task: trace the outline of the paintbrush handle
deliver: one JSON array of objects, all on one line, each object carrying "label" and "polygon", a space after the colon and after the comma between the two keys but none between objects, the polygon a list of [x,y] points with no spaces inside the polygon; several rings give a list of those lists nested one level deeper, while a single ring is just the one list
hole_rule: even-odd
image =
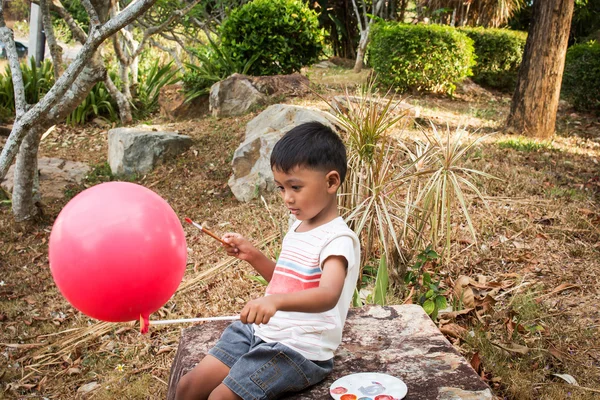
[{"label": "paintbrush handle", "polygon": [[202,230],[205,233],[217,240],[223,244],[227,246],[229,246],[229,244],[225,243],[222,239],[215,234],[203,227]]},{"label": "paintbrush handle", "polygon": [[240,319],[239,314],[235,316],[209,317],[205,318],[196,318],[184,319],[164,320],[150,321],[150,325],[163,325],[181,323],[203,322],[208,321],[219,321],[223,320],[232,321]]}]

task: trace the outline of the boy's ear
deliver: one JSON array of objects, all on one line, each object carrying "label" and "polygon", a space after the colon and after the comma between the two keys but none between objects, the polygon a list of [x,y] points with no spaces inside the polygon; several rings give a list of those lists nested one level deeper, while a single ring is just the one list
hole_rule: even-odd
[{"label": "boy's ear", "polygon": [[333,170],[326,174],[326,178],[328,190],[331,193],[336,193],[341,184],[341,181],[339,173],[337,171]]}]

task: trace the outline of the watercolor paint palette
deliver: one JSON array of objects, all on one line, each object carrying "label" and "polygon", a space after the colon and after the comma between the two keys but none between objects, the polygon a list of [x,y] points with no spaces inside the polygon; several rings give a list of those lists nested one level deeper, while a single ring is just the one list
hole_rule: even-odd
[{"label": "watercolor paint palette", "polygon": [[345,376],[333,382],[330,388],[330,393],[333,398],[337,400],[398,400],[404,398],[408,391],[406,384],[401,380],[393,376],[380,373],[358,373]]}]

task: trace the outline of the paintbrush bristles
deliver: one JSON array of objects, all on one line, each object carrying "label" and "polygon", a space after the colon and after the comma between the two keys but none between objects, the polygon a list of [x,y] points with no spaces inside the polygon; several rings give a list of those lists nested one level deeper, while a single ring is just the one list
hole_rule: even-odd
[{"label": "paintbrush bristles", "polygon": [[185,218],[185,221],[191,224],[203,232],[225,245],[229,245],[226,243],[219,237],[201,225],[193,221],[189,218]]}]

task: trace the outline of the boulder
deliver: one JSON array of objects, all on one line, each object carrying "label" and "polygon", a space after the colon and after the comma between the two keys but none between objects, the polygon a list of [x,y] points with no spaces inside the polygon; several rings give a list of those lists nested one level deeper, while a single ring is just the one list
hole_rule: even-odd
[{"label": "boulder", "polygon": [[132,128],[119,128],[108,130],[108,161],[114,175],[122,175],[143,174],[152,170],[158,163],[170,158],[173,158],[187,150],[192,144],[192,139],[188,136],[166,131],[160,126],[141,126]]},{"label": "boulder", "polygon": [[301,96],[310,92],[309,81],[306,77],[296,73],[297,74],[257,77],[235,74],[222,81],[216,83],[211,87],[209,99],[209,107],[213,116],[220,117],[236,116],[245,114],[270,103],[292,96]]},{"label": "boulder", "polygon": [[[56,199],[63,198],[65,189],[68,185],[81,184],[83,180],[91,169],[86,163],[65,160],[57,158],[38,158],[38,165],[40,188],[40,192],[43,199]],[[6,192],[11,193],[14,185],[14,170],[15,166],[13,164],[8,171],[4,180],[2,181],[1,186]]]},{"label": "boulder", "polygon": [[304,122],[318,121],[333,128],[331,117],[326,113],[317,109],[291,105],[276,104],[269,107],[247,124],[245,140],[235,151],[232,163],[233,173],[228,183],[237,200],[246,202],[258,196],[261,191],[270,191],[275,188],[270,163],[270,156],[274,145],[287,131]]},{"label": "boulder", "polygon": [[[492,400],[493,396],[490,388],[470,365],[447,340],[419,305],[393,305],[389,306],[368,306],[361,308],[351,308],[344,329],[342,343],[335,353],[333,372],[323,381],[299,393],[289,395],[285,398],[291,400],[316,400],[331,399],[330,387],[334,381],[346,375],[363,372],[385,373],[401,379],[408,386],[408,393],[404,400]],[[223,321],[212,321],[207,323],[188,328],[183,330],[177,352],[171,368],[167,399],[174,399],[176,387],[179,379],[200,361],[214,345],[229,322]]]},{"label": "boulder", "polygon": [[187,102],[185,100],[185,96],[182,84],[171,84],[161,88],[158,101],[161,116],[171,121],[182,119],[189,119],[201,117],[208,113],[208,95],[199,96]]}]

